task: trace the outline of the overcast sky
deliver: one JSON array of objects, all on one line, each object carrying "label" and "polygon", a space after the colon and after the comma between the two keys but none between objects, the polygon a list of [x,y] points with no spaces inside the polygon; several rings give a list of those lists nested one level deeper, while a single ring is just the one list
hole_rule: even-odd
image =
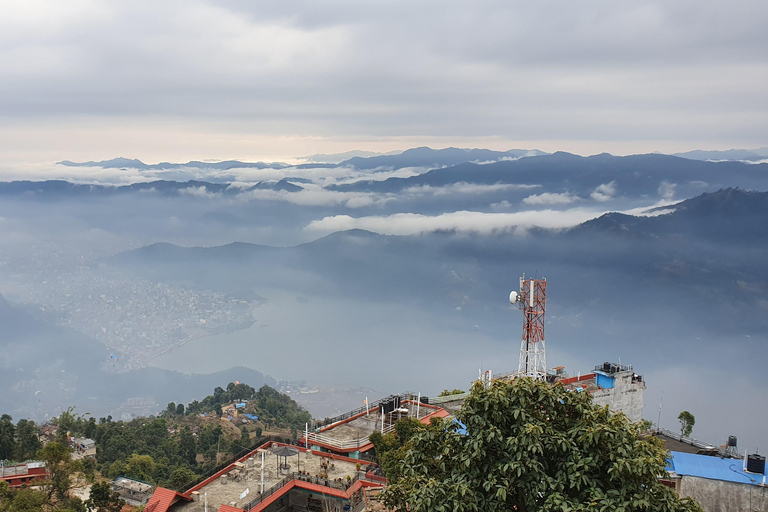
[{"label": "overcast sky", "polygon": [[617,153],[768,146],[768,7],[759,0],[622,1],[450,1],[204,1],[0,0],[0,164],[125,156],[148,161],[202,159],[286,159],[292,156],[360,149],[386,151],[416,146],[562,149],[585,154],[607,151]]}]

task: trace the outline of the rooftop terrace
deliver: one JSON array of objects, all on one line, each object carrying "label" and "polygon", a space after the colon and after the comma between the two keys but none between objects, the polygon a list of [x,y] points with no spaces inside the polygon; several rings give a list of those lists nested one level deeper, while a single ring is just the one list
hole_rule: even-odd
[{"label": "rooftop terrace", "polygon": [[449,414],[440,407],[409,400],[402,400],[398,407],[389,412],[384,414],[378,409],[371,409],[332,424],[323,428],[318,432],[309,433],[309,444],[343,452],[366,451],[372,447],[368,437],[375,431],[387,433],[392,431],[397,420],[408,417],[414,418],[424,421],[429,417],[436,415],[443,417]]},{"label": "rooftop terrace", "polygon": [[277,484],[285,483],[286,477],[302,478],[317,485],[337,489],[344,489],[347,485],[347,475],[351,480],[359,478],[355,461],[327,454],[309,453],[297,448],[299,455],[287,457],[287,467],[283,457],[278,457],[268,449],[259,449],[249,457],[233,464],[210,479],[197,486],[185,494],[192,496],[195,501],[189,502],[178,502],[170,508],[170,512],[205,512],[207,500],[207,511],[217,511],[223,504],[243,509],[259,497],[261,489],[262,467],[261,453],[264,453],[263,479],[265,495]]}]

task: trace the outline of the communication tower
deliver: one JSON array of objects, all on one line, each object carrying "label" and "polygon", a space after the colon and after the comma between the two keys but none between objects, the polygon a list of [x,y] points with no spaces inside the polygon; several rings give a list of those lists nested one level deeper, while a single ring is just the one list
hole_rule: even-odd
[{"label": "communication tower", "polygon": [[545,380],[547,375],[544,330],[544,322],[546,299],[546,279],[526,279],[525,274],[519,280],[520,285],[519,292],[512,291],[509,298],[511,304],[519,304],[519,309],[523,311],[523,329],[519,363],[517,375],[526,376],[539,380]]}]

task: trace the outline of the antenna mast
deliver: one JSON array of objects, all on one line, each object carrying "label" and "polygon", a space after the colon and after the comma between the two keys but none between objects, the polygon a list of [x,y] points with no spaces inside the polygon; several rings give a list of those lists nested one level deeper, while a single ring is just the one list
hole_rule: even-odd
[{"label": "antenna mast", "polygon": [[519,303],[519,309],[523,311],[523,329],[518,372],[518,376],[525,376],[540,380],[545,380],[547,375],[544,330],[544,321],[546,301],[546,279],[526,279],[524,273],[520,280],[519,293],[513,291],[510,295],[510,303]]}]

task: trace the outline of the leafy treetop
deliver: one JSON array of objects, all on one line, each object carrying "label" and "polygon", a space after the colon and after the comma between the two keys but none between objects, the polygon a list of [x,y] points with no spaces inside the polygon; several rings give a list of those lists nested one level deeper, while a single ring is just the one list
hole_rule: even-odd
[{"label": "leafy treetop", "polygon": [[681,499],[670,489],[659,482],[659,477],[665,475],[667,453],[658,439],[641,437],[639,427],[624,416],[593,405],[589,394],[570,392],[561,385],[551,386],[524,377],[511,383],[495,381],[489,388],[476,384],[456,418],[466,426],[466,434],[458,432],[458,424],[438,421],[419,429],[406,445],[400,464],[401,476],[384,491],[385,504],[400,510],[446,512],[480,511],[485,512],[508,511],[608,511],[701,512],[701,507],[691,499]]},{"label": "leafy treetop", "polygon": [[686,410],[681,412],[678,417],[678,419],[681,425],[681,435],[687,437],[691,435],[693,428],[695,424],[695,418],[693,414]]}]

